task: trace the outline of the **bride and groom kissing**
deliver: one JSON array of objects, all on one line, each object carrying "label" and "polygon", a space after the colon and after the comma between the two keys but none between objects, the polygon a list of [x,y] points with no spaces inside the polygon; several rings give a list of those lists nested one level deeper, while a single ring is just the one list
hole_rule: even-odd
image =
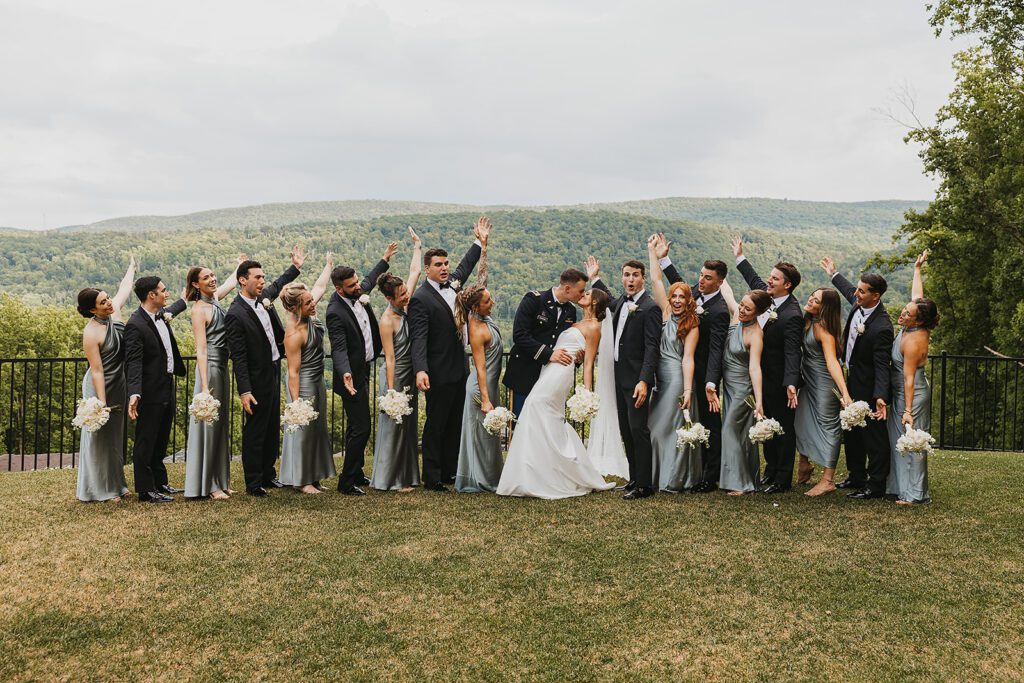
[{"label": "bride and groom kissing", "polygon": [[[621,270],[623,294],[615,299],[600,278],[599,262],[592,256],[587,258],[586,273],[570,268],[562,273],[558,286],[544,292],[530,292],[524,297],[515,315],[512,347],[503,383],[513,391],[513,410],[519,418],[497,490],[498,495],[562,498],[614,487],[602,475],[613,474],[630,480],[625,499],[639,499],[652,495],[652,451],[648,420],[648,399],[655,382],[662,325],[662,310],[645,290],[646,267],[639,261],[626,261]],[[565,421],[566,400],[575,382],[574,362],[583,362],[583,386],[593,392],[596,374],[601,406],[591,424],[589,447],[585,447],[576,430]],[[582,308],[582,319],[577,321],[575,304]],[[594,284],[586,291],[587,280]]]}]

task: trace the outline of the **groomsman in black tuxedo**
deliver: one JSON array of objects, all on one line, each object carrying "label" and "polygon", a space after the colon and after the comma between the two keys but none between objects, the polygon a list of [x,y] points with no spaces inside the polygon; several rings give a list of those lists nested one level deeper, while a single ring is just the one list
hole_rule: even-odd
[{"label": "groomsman in black tuxedo", "polygon": [[762,444],[766,468],[761,483],[764,493],[773,494],[791,489],[796,450],[794,423],[797,403],[797,390],[800,380],[804,324],[803,309],[793,294],[802,277],[793,263],[778,262],[771,271],[767,282],[763,281],[743,254],[743,240],[737,236],[732,242],[737,267],[751,290],[766,290],[773,299],[771,307],[757,318],[763,332],[763,348],[761,360],[764,411],[767,418],[777,419],[785,433]]},{"label": "groomsman in black tuxedo", "polygon": [[333,391],[341,397],[346,417],[345,456],[337,490],[348,495],[366,495],[358,486],[370,483],[363,473],[364,453],[371,434],[371,422],[369,385],[370,365],[381,353],[382,345],[377,321],[371,306],[360,302],[361,297],[371,292],[379,276],[388,270],[390,259],[397,250],[397,242],[391,242],[376,265],[361,282],[353,268],[346,266],[336,266],[330,276],[336,290],[327,307],[326,324],[331,344],[331,355],[333,366]]},{"label": "groomsman in black tuxedo", "polygon": [[513,325],[513,342],[502,383],[513,392],[513,412],[518,416],[522,411],[526,398],[538,379],[543,366],[549,363],[568,365],[574,362],[573,356],[563,349],[555,349],[554,345],[560,334],[576,323],[576,304],[585,292],[587,276],[577,269],[570,268],[562,271],[558,285],[542,292],[533,290],[524,296],[517,310]]},{"label": "groomsman in black tuxedo", "polygon": [[185,376],[185,367],[169,323],[172,318],[187,307],[182,298],[165,309],[169,291],[159,277],[145,276],[135,281],[134,290],[141,305],[133,314],[125,326],[126,372],[129,418],[137,420],[133,453],[134,483],[141,502],[171,502],[170,494],[180,493],[181,489],[170,487],[164,461],[175,411],[175,395],[174,376]]},{"label": "groomsman in black tuxedo", "polygon": [[[652,484],[653,455],[648,421],[649,411],[648,395],[654,387],[659,359],[662,323],[662,310],[645,290],[645,265],[638,261],[631,260],[624,263],[620,272],[624,293],[609,305],[613,315],[615,375],[618,420],[629,467],[630,478],[624,498],[628,500],[642,499],[655,494]],[[606,285],[599,278],[599,263],[592,255],[588,258],[587,267],[593,286],[611,295]]]},{"label": "groomsman in black tuxedo", "polygon": [[[709,445],[703,449],[703,480],[690,491],[697,493],[716,491],[720,475],[721,461],[721,414],[710,409],[708,392],[716,392],[721,379],[723,351],[730,320],[728,308],[719,291],[728,271],[726,264],[719,260],[705,260],[697,281],[691,288],[695,296],[699,321],[699,339],[695,354],[694,384],[696,388],[695,395],[702,424],[710,431]],[[663,234],[654,235],[656,251],[663,272],[671,284],[683,281],[668,256],[670,243]]]},{"label": "groomsman in black tuxedo", "polygon": [[847,319],[843,335],[842,359],[847,369],[847,384],[849,392],[854,401],[863,400],[875,408],[874,419],[868,419],[866,427],[853,429],[845,433],[845,456],[849,475],[837,488],[853,489],[847,496],[854,499],[882,498],[885,494],[891,454],[886,423],[887,411],[891,393],[890,380],[890,366],[894,332],[891,320],[881,299],[887,289],[887,282],[880,274],[863,273],[856,287],[837,271],[834,261],[826,256],[820,264],[831,278],[833,286],[854,306]]},{"label": "groomsman in black tuxedo", "polygon": [[279,488],[283,486],[276,478],[274,465],[280,451],[280,363],[284,355],[284,328],[273,303],[285,285],[297,279],[305,258],[303,250],[296,245],[292,254],[292,265],[274,282],[267,287],[261,263],[251,260],[242,261],[235,272],[240,290],[229,307],[225,317],[228,344],[236,383],[243,409],[247,415],[242,434],[242,460],[247,493],[259,497],[268,496],[267,488]]},{"label": "groomsman in black tuxedo", "polygon": [[412,361],[418,390],[424,392],[426,401],[426,419],[422,435],[422,477],[425,490],[446,491],[445,484],[454,483],[461,435],[466,378],[469,374],[463,331],[455,328],[454,309],[457,293],[470,275],[480,257],[482,245],[486,244],[491,228],[490,220],[481,216],[474,227],[475,241],[454,272],[450,274],[448,254],[444,249],[434,248],[427,250],[424,255],[426,282],[419,286],[411,298],[408,308]]}]

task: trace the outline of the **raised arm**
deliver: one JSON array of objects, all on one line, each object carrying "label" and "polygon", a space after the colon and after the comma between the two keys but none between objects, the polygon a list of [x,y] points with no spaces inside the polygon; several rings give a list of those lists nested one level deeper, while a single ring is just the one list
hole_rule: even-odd
[{"label": "raised arm", "polygon": [[332,252],[328,252],[325,259],[325,266],[318,278],[311,289],[311,295],[314,305],[319,303],[327,289],[334,265]]},{"label": "raised arm", "polygon": [[121,310],[130,297],[135,276],[137,269],[137,265],[133,255],[131,256],[129,264],[125,274],[120,283],[117,291],[113,298],[113,316],[115,320],[121,320]]},{"label": "raised arm", "polygon": [[654,300],[661,309],[663,314],[663,320],[666,320],[671,315],[671,311],[667,293],[663,281],[663,273],[656,252],[656,247],[655,238],[653,237],[648,240],[648,247],[649,267],[651,275],[652,295]]},{"label": "raised arm", "polygon": [[586,259],[585,266],[585,271],[592,287],[599,289],[612,297],[612,293],[600,278],[599,262],[592,254]]},{"label": "raised arm", "polygon": [[915,263],[912,285],[912,299],[918,299],[924,297],[922,270],[923,266],[926,262],[929,254],[929,252],[926,248],[918,257]]},{"label": "raised arm", "polygon": [[381,258],[371,271],[367,275],[362,282],[360,286],[363,293],[368,294],[373,290],[380,275],[389,270],[390,264],[390,260],[397,251],[398,242],[391,242],[386,248]]},{"label": "raised arm", "polygon": [[405,284],[407,289],[410,294],[414,291],[420,277],[422,270],[422,242],[410,225],[408,231],[413,243],[412,257],[408,276]]},{"label": "raised arm", "polygon": [[304,249],[297,244],[293,249],[291,256],[292,264],[279,278],[263,289],[263,297],[274,301],[279,295],[284,286],[296,279],[299,275],[305,260],[305,256]]},{"label": "raised arm", "polygon": [[489,220],[486,216],[481,216],[477,221],[474,227],[474,235],[476,240],[473,245],[469,248],[456,269],[450,276],[450,280],[456,280],[461,283],[465,284],[468,278],[472,273],[480,257],[482,240],[488,238],[492,226]]},{"label": "raised arm", "polygon": [[219,286],[215,292],[215,299],[219,301],[233,291],[237,283],[237,266],[248,258],[244,253],[238,255],[236,266],[225,279],[223,283]]},{"label": "raised arm", "polygon": [[671,285],[677,282],[682,282],[682,278],[678,273],[668,256],[669,247],[672,243],[667,240],[663,233],[655,233],[651,238],[654,242],[656,255],[659,260],[659,266]]},{"label": "raised arm", "polygon": [[738,305],[731,287],[727,280],[723,280],[720,289],[720,293],[728,309],[730,317],[730,325],[735,325],[739,323],[738,314],[739,316]]},{"label": "raised arm", "polygon": [[833,285],[848,302],[852,305],[856,305],[855,298],[856,287],[838,272],[835,262],[830,256],[824,256],[820,263],[821,266],[829,277]]},{"label": "raised arm", "polygon": [[488,243],[486,237],[480,240],[481,244],[481,252],[477,272],[477,283],[487,288],[488,278],[488,262],[487,253]]}]

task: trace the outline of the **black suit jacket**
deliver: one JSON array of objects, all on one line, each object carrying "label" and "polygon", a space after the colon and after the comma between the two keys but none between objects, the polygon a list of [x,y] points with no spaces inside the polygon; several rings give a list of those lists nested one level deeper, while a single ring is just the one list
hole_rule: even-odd
[{"label": "black suit jacket", "polygon": [[[694,375],[696,390],[702,393],[707,383],[711,383],[717,387],[720,382],[724,346],[731,318],[728,307],[721,294],[718,293],[702,305],[704,312],[699,317],[699,335],[698,344],[695,350],[695,371]],[[671,284],[683,281],[674,266],[670,264],[662,271]],[[691,292],[696,300],[701,294],[696,283],[691,286]]]},{"label": "black suit jacket", "polygon": [[549,362],[558,336],[576,322],[576,308],[570,301],[558,305],[550,289],[543,292],[533,291],[524,296],[516,312],[513,327],[513,341],[503,381],[504,385],[518,393],[528,393],[535,384],[544,365]]},{"label": "black suit jacket", "polygon": [[[250,392],[257,396],[262,396],[277,390],[278,375],[272,360],[272,352],[263,327],[255,311],[238,293],[227,310],[225,318],[228,345],[239,396]],[[276,300],[283,287],[298,277],[299,271],[293,264],[276,281],[264,287],[258,305],[262,305],[263,299]],[[268,312],[280,358],[284,357],[284,329],[275,307],[271,306]]]},{"label": "black suit jacket", "polygon": [[[799,387],[804,325],[803,310],[794,296],[790,294],[782,304],[776,308],[777,319],[767,321],[763,329],[763,349],[761,361],[764,386]],[[767,285],[758,275],[749,260],[745,259],[736,266],[752,290],[767,290]]]},{"label": "black suit jacket", "polygon": [[[656,372],[660,356],[660,346],[662,327],[662,310],[645,290],[636,302],[636,309],[632,312],[628,312],[625,294],[615,299],[610,308],[613,319],[613,334],[617,331],[621,314],[628,317],[618,343],[618,359],[615,364],[615,377],[617,386],[621,389],[632,390],[639,381],[644,381],[650,389],[654,388],[656,381]],[[599,279],[594,281],[593,286],[611,295],[605,284]]]},{"label": "black suit jacket", "polygon": [[[125,328],[126,370],[127,396],[140,395],[139,403],[164,403],[173,400],[173,382],[169,381],[165,348],[156,327],[157,324],[167,324],[174,366],[174,375],[184,376],[186,371],[171,326],[166,323],[155,323],[146,311],[140,306],[129,319]],[[170,306],[162,309],[158,317],[168,313],[174,316],[186,309],[186,303],[180,299]]]},{"label": "black suit jacket", "polygon": [[[864,323],[865,332],[856,339],[847,370],[847,384],[852,399],[868,401],[874,408],[874,403],[879,397],[888,404],[891,398],[890,369],[894,330],[884,305],[881,301]],[[860,307],[856,305],[854,295],[857,288],[838,272],[832,279],[833,284],[853,306],[843,330],[841,358],[845,359],[847,342],[852,321]]]},{"label": "black suit jacket", "polygon": [[[326,325],[331,345],[331,354],[333,369],[333,390],[341,396],[344,389],[344,375],[351,373],[355,387],[362,385],[368,378],[368,363],[365,358],[365,339],[351,306],[335,291],[329,301],[326,317]],[[379,356],[382,348],[377,320],[372,307],[366,305],[371,334],[372,356],[371,361]],[[381,259],[361,283],[362,292],[367,295],[372,291],[379,276],[388,270],[389,263]]]},{"label": "black suit jacket", "polygon": [[[465,345],[460,331],[456,329],[452,310],[431,283],[425,282],[417,288],[410,301],[408,311],[411,340],[411,350],[414,373],[428,372],[432,385],[462,382],[468,375],[468,362],[465,351]],[[481,256],[481,248],[474,243],[467,252],[454,272],[450,274],[449,281],[456,280],[464,284]]]}]

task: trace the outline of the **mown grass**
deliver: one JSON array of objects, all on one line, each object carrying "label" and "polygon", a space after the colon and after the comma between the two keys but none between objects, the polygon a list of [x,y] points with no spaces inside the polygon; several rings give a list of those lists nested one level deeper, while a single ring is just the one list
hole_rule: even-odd
[{"label": "mown grass", "polygon": [[[292,679],[369,680],[1010,680],[1024,677],[1024,519],[1020,482],[1024,476],[1024,455],[942,452],[932,457],[932,506],[903,508],[883,500],[857,503],[838,495],[812,501],[795,492],[781,496],[665,495],[629,504],[612,492],[562,501],[518,500],[486,495],[372,493],[364,498],[277,492],[267,501],[238,496],[228,503],[178,501],[171,505],[81,504],[74,501],[74,471],[0,474],[0,680],[143,678],[214,680]],[[171,481],[182,481],[182,467],[174,465]]]}]

